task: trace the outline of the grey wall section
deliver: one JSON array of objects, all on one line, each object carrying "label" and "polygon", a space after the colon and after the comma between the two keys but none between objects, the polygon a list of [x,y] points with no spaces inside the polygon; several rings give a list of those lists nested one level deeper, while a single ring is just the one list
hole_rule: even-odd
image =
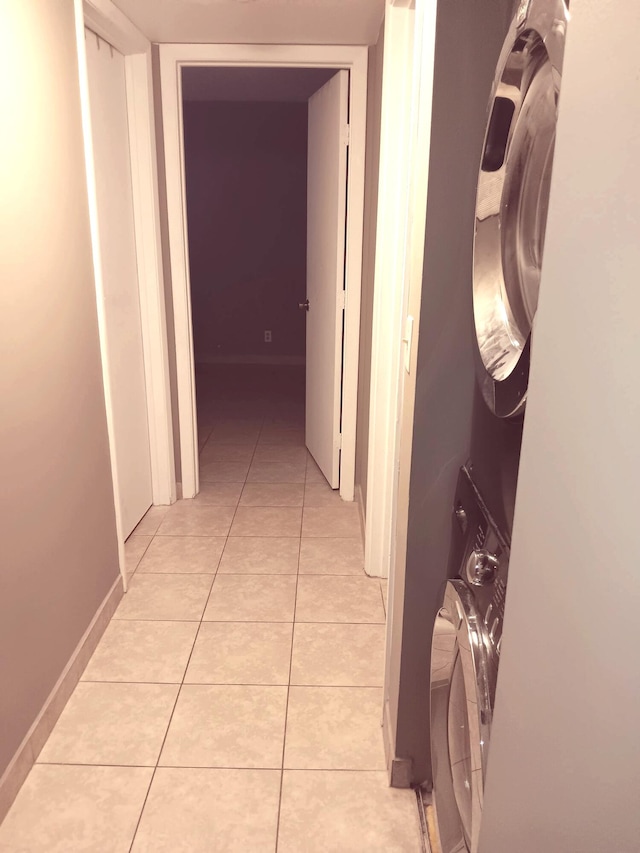
[{"label": "grey wall section", "polygon": [[356,488],[360,493],[365,513],[366,511],[371,360],[375,259],[381,120],[382,85],[384,41],[384,26],[383,22],[376,45],[369,48],[365,174],[363,258],[361,300],[357,425],[355,474]]},{"label": "grey wall section", "polygon": [[633,105],[640,103],[640,53],[629,49],[629,33],[640,33],[639,5],[585,0],[572,6],[565,59],[547,235],[520,468],[500,670],[480,843],[480,853],[566,853],[636,853],[640,847],[640,736],[639,648],[640,572],[637,565],[640,402],[638,391],[640,292],[640,192],[640,112]]},{"label": "grey wall section", "polygon": [[[305,359],[305,314],[297,307],[306,297],[306,237],[307,103],[229,102],[186,102],[183,109],[184,123],[189,252],[195,358],[197,363],[232,356],[296,357]],[[272,344],[264,343],[264,330],[272,331]]]},{"label": "grey wall section", "polygon": [[0,279],[2,283],[2,309],[0,313],[0,401],[0,468],[2,475],[0,586],[0,774],[4,770],[28,730],[118,574],[117,541],[98,336],[81,123],[73,0],[22,0],[3,13],[0,31],[0,75],[12,84],[0,88],[0,113],[11,118],[11,131],[0,135],[0,234]]},{"label": "grey wall section", "polygon": [[459,467],[469,458],[475,384],[471,290],[472,250],[476,183],[486,121],[488,100],[497,61],[511,18],[514,0],[487,0],[471,3],[466,0],[439,0],[437,18],[432,127],[423,283],[416,385],[401,658],[397,691],[392,688],[390,714],[396,726],[395,757],[412,760],[414,782],[430,781],[429,712],[429,672],[431,631],[447,571],[453,496]]},{"label": "grey wall section", "polygon": [[152,47],[152,70],[155,130],[157,150],[159,204],[165,304],[166,311],[168,356],[175,466],[177,483],[181,483],[181,465],[178,398],[175,332],[170,254],[165,160],[164,133],[162,110],[159,47],[155,43]]}]

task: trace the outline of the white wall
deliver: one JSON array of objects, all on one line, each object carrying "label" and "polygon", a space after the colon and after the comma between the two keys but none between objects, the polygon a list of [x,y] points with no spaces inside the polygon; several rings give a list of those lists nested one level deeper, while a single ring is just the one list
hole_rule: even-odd
[{"label": "white wall", "polygon": [[630,853],[640,850],[640,567],[638,559],[640,439],[640,53],[630,35],[640,33],[640,4],[599,0],[572,3],[542,286],[536,329],[529,399],[521,460],[503,650],[485,798],[480,853]]}]

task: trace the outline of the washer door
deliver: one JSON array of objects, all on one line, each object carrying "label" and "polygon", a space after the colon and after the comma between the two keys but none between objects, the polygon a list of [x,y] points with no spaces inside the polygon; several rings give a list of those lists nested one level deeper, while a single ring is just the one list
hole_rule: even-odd
[{"label": "washer door", "polygon": [[475,218],[473,296],[479,379],[484,398],[493,412],[500,417],[511,417],[523,412],[528,382],[530,337],[537,307],[551,177],[564,42],[568,15],[565,0],[523,0],[506,39],[496,72],[478,181]]},{"label": "washer door", "polygon": [[491,684],[495,683],[480,621],[476,614],[472,592],[462,580],[447,582],[443,604],[436,618],[433,635],[431,665],[431,736],[434,782],[434,807],[442,853],[477,852],[491,719]]}]

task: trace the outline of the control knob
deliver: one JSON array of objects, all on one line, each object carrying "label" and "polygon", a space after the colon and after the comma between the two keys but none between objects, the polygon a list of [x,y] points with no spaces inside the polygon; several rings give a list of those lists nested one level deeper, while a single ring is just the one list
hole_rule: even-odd
[{"label": "control knob", "polygon": [[471,552],[466,565],[466,573],[468,582],[475,586],[482,586],[490,584],[495,580],[499,566],[499,560],[495,555],[484,549],[479,549]]}]

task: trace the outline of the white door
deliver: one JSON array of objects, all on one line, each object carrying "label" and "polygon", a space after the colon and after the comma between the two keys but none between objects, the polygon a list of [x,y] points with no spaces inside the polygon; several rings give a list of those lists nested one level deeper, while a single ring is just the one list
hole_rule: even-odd
[{"label": "white door", "polygon": [[111,389],[116,466],[119,486],[123,535],[127,537],[152,503],[150,452],[135,238],[130,162],[124,56],[89,30],[85,30],[97,197],[99,238],[103,284],[108,369]]},{"label": "white door", "polygon": [[338,488],[339,482],[344,286],[348,125],[348,71],[340,71],[309,99],[308,122],[307,232],[307,294],[308,304],[306,334],[306,445],[332,488]]}]

